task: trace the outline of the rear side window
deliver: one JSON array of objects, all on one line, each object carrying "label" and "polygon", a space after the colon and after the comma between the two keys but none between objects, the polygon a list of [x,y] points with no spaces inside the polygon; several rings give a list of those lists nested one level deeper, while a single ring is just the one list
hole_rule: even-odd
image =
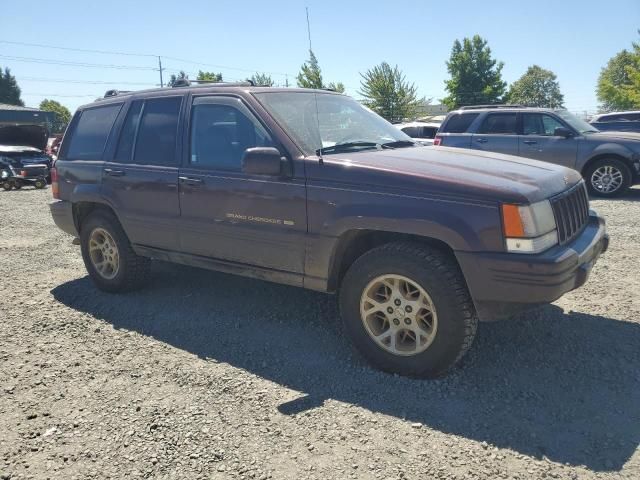
[{"label": "rear side window", "polygon": [[405,134],[406,134],[413,138],[419,138],[419,128],[417,127],[405,127],[401,129]]},{"label": "rear side window", "polygon": [[478,117],[479,113],[460,113],[451,115],[442,128],[442,132],[449,133],[465,133],[476,118]]},{"label": "rear side window", "polygon": [[422,127],[422,128],[421,138],[434,139],[436,135],[438,130],[436,127]]},{"label": "rear side window", "polygon": [[132,103],[128,111],[119,141],[115,157],[115,161],[127,163],[131,161],[136,132],[143,103],[142,99],[132,102]]},{"label": "rear side window", "polygon": [[71,135],[70,143],[65,156],[66,160],[102,160],[103,154],[108,137],[117,116],[123,104],[112,104],[99,107],[86,109],[82,111],[73,131]]},{"label": "rear side window", "polygon": [[494,114],[488,114],[481,126],[478,133],[487,134],[516,134],[516,113],[496,113]]},{"label": "rear side window", "polygon": [[162,165],[172,165],[177,164],[176,157],[176,146],[178,119],[182,101],[182,97],[166,97],[162,98],[145,100],[142,110],[137,135],[133,162],[137,164]]}]

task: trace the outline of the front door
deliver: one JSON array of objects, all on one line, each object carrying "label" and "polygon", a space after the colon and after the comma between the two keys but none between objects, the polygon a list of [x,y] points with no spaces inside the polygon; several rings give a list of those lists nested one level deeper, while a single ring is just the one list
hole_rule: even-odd
[{"label": "front door", "polygon": [[497,113],[489,113],[485,118],[478,130],[472,137],[472,148],[486,151],[495,152],[513,155],[518,155],[517,116],[517,112],[501,112]]},{"label": "front door", "polygon": [[559,127],[567,128],[564,124],[554,117],[548,114],[538,113],[522,113],[522,134],[519,138],[521,156],[558,164],[571,168],[575,168],[578,146],[578,139],[575,137],[554,136],[555,129]]},{"label": "front door", "polygon": [[127,234],[132,243],[170,250],[178,250],[178,224],[180,212],[178,189],[178,122],[183,96],[172,96],[132,101],[128,110],[113,159],[104,163],[102,188],[105,197],[111,199]]},{"label": "front door", "polygon": [[272,137],[241,100],[232,96],[212,95],[194,97],[189,114],[190,122],[185,141],[188,145],[188,157],[180,170],[181,250],[187,253],[290,273],[303,273],[307,225],[306,212],[306,190],[303,172],[295,172],[287,177],[247,174],[242,171],[241,160],[246,148],[275,145],[285,155],[284,149],[273,141]]}]

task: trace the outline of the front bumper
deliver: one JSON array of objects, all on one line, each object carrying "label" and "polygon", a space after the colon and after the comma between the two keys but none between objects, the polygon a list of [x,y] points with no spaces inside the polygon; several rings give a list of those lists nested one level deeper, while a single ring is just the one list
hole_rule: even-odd
[{"label": "front bumper", "polygon": [[78,234],[75,224],[73,214],[73,207],[71,203],[63,200],[56,200],[48,204],[55,224],[63,231],[75,237],[79,235]]},{"label": "front bumper", "polygon": [[607,250],[609,242],[604,219],[590,211],[589,221],[582,233],[568,244],[556,246],[540,254],[534,255],[510,253],[455,252],[464,274],[480,319],[484,321],[495,320],[509,316],[540,304],[553,302],[564,294],[581,286],[586,282],[592,268],[599,256]]}]

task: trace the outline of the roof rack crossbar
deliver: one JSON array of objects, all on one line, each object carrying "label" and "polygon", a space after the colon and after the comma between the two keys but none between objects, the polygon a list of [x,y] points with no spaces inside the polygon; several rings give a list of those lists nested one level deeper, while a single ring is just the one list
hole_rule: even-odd
[{"label": "roof rack crossbar", "polygon": [[485,105],[477,105],[463,106],[459,107],[459,110],[471,110],[475,109],[498,108],[525,108],[525,106],[518,104],[487,104]]}]

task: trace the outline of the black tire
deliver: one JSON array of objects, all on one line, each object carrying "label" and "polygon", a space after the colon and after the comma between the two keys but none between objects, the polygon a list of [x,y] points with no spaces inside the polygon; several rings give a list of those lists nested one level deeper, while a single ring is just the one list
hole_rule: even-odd
[{"label": "black tire", "polygon": [[18,180],[14,180],[13,184],[13,188],[17,190],[21,189],[23,185],[22,181]]},{"label": "black tire", "polygon": [[46,187],[46,180],[44,179],[37,179],[34,183],[34,187],[37,189],[42,189]]},{"label": "black tire", "polygon": [[[443,376],[461,359],[470,347],[476,333],[478,320],[463,276],[456,262],[447,254],[420,244],[399,242],[384,245],[373,249],[358,258],[348,270],[341,284],[339,303],[345,328],[356,348],[374,366],[384,371],[412,377],[435,378]],[[386,350],[375,342],[366,330],[360,314],[361,297],[367,285],[377,277],[388,274],[405,276],[418,284],[431,298],[437,314],[437,328],[431,344],[423,352],[408,356],[396,355]]]},{"label": "black tire", "polygon": [[[82,255],[88,274],[99,289],[109,292],[122,292],[131,291],[141,288],[146,282],[150,273],[150,259],[139,256],[134,252],[127,236],[117,219],[112,213],[104,210],[99,210],[89,215],[81,224],[80,241]],[[88,245],[91,234],[96,228],[101,228],[108,232],[115,242],[118,249],[119,259],[119,267],[115,276],[111,279],[104,278],[95,268],[90,258]]]},{"label": "black tire", "polygon": [[[600,159],[594,162],[585,170],[584,175],[585,180],[588,190],[591,195],[607,198],[611,198],[619,196],[625,193],[630,187],[632,183],[632,172],[626,163],[616,158],[611,157]],[[619,171],[622,175],[622,181],[619,187],[610,192],[602,191],[604,190],[598,188],[593,182],[594,173],[599,169],[605,167],[611,167]]]},{"label": "black tire", "polygon": [[10,191],[13,187],[12,183],[10,180],[6,180],[2,182],[2,188],[6,191]]}]

